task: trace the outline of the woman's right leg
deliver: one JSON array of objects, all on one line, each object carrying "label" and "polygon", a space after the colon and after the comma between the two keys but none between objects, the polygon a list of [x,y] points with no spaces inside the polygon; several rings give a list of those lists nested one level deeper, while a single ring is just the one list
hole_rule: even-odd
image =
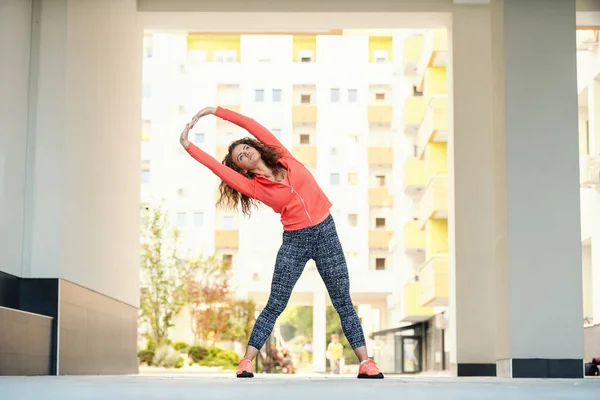
[{"label": "woman's right leg", "polygon": [[294,287],[302,273],[306,264],[309,259],[310,239],[308,235],[297,232],[284,232],[283,243],[278,252],[276,263],[272,280],[270,297],[265,307],[255,322],[244,358],[252,360],[263,346],[273,329],[276,320],[286,307]]}]

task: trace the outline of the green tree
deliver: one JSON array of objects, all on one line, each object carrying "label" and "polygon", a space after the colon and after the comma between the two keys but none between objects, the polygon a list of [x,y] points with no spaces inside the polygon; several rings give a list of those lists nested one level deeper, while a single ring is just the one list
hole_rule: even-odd
[{"label": "green tree", "polygon": [[149,328],[150,342],[157,347],[168,341],[168,333],[174,317],[188,300],[188,284],[195,275],[201,264],[198,260],[191,260],[182,256],[178,246],[180,235],[179,231],[170,224],[168,216],[162,205],[158,206],[144,205],[142,209],[142,218],[144,225],[142,229],[141,244],[140,304],[140,321]]},{"label": "green tree", "polygon": [[243,343],[247,343],[251,334],[255,320],[256,305],[254,301],[250,300],[234,300],[230,305],[230,315],[228,328],[223,337],[225,340],[234,340]]}]

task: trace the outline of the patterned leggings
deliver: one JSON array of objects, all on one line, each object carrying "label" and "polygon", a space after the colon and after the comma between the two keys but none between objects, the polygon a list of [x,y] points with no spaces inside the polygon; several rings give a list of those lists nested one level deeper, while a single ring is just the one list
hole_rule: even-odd
[{"label": "patterned leggings", "polygon": [[329,293],[332,303],[340,317],[343,331],[353,349],[365,346],[364,334],[357,314],[353,306],[350,293],[349,277],[344,253],[336,231],[334,220],[331,215],[322,222],[314,226],[294,231],[284,231],[282,245],[278,253],[271,288],[271,293],[267,304],[256,321],[248,344],[260,350],[273,330],[276,320],[286,307],[293,289],[309,259],[313,259]]}]

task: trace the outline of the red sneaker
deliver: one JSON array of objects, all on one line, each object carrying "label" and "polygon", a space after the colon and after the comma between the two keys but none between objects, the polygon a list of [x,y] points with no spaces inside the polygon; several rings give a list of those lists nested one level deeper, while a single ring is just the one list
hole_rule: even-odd
[{"label": "red sneaker", "polygon": [[253,373],[253,369],[252,362],[250,359],[246,358],[242,358],[238,363],[238,369],[236,373],[237,377],[240,378],[250,378],[254,377]]},{"label": "red sneaker", "polygon": [[379,369],[374,360],[370,359],[359,366],[359,370],[358,377],[360,379],[382,379],[385,377]]}]

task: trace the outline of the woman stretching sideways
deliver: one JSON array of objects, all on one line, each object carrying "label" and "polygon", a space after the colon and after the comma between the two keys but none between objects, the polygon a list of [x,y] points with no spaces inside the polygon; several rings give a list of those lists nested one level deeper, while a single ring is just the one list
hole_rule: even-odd
[{"label": "woman stretching sideways", "polygon": [[[269,300],[255,322],[245,355],[239,362],[237,378],[253,377],[252,361],[270,335],[277,319],[286,307],[294,287],[301,275],[308,260],[313,259],[329,293],[332,303],[340,317],[343,331],[360,362],[358,378],[383,379],[383,375],[373,360],[368,357],[363,330],[350,296],[349,276],[345,257],[330,210],[332,204],[321,189],[312,175],[278,140],[270,131],[252,119],[225,108],[206,107],[193,117],[181,134],[180,143],[192,157],[208,168],[221,179],[219,203],[234,209],[240,206],[244,214],[250,215],[252,206],[258,201],[270,207],[280,215],[284,230],[282,244],[277,255]],[[202,118],[210,114],[230,122],[246,130],[257,139],[243,138],[230,144],[227,154],[221,164],[188,140],[189,130]]]}]

